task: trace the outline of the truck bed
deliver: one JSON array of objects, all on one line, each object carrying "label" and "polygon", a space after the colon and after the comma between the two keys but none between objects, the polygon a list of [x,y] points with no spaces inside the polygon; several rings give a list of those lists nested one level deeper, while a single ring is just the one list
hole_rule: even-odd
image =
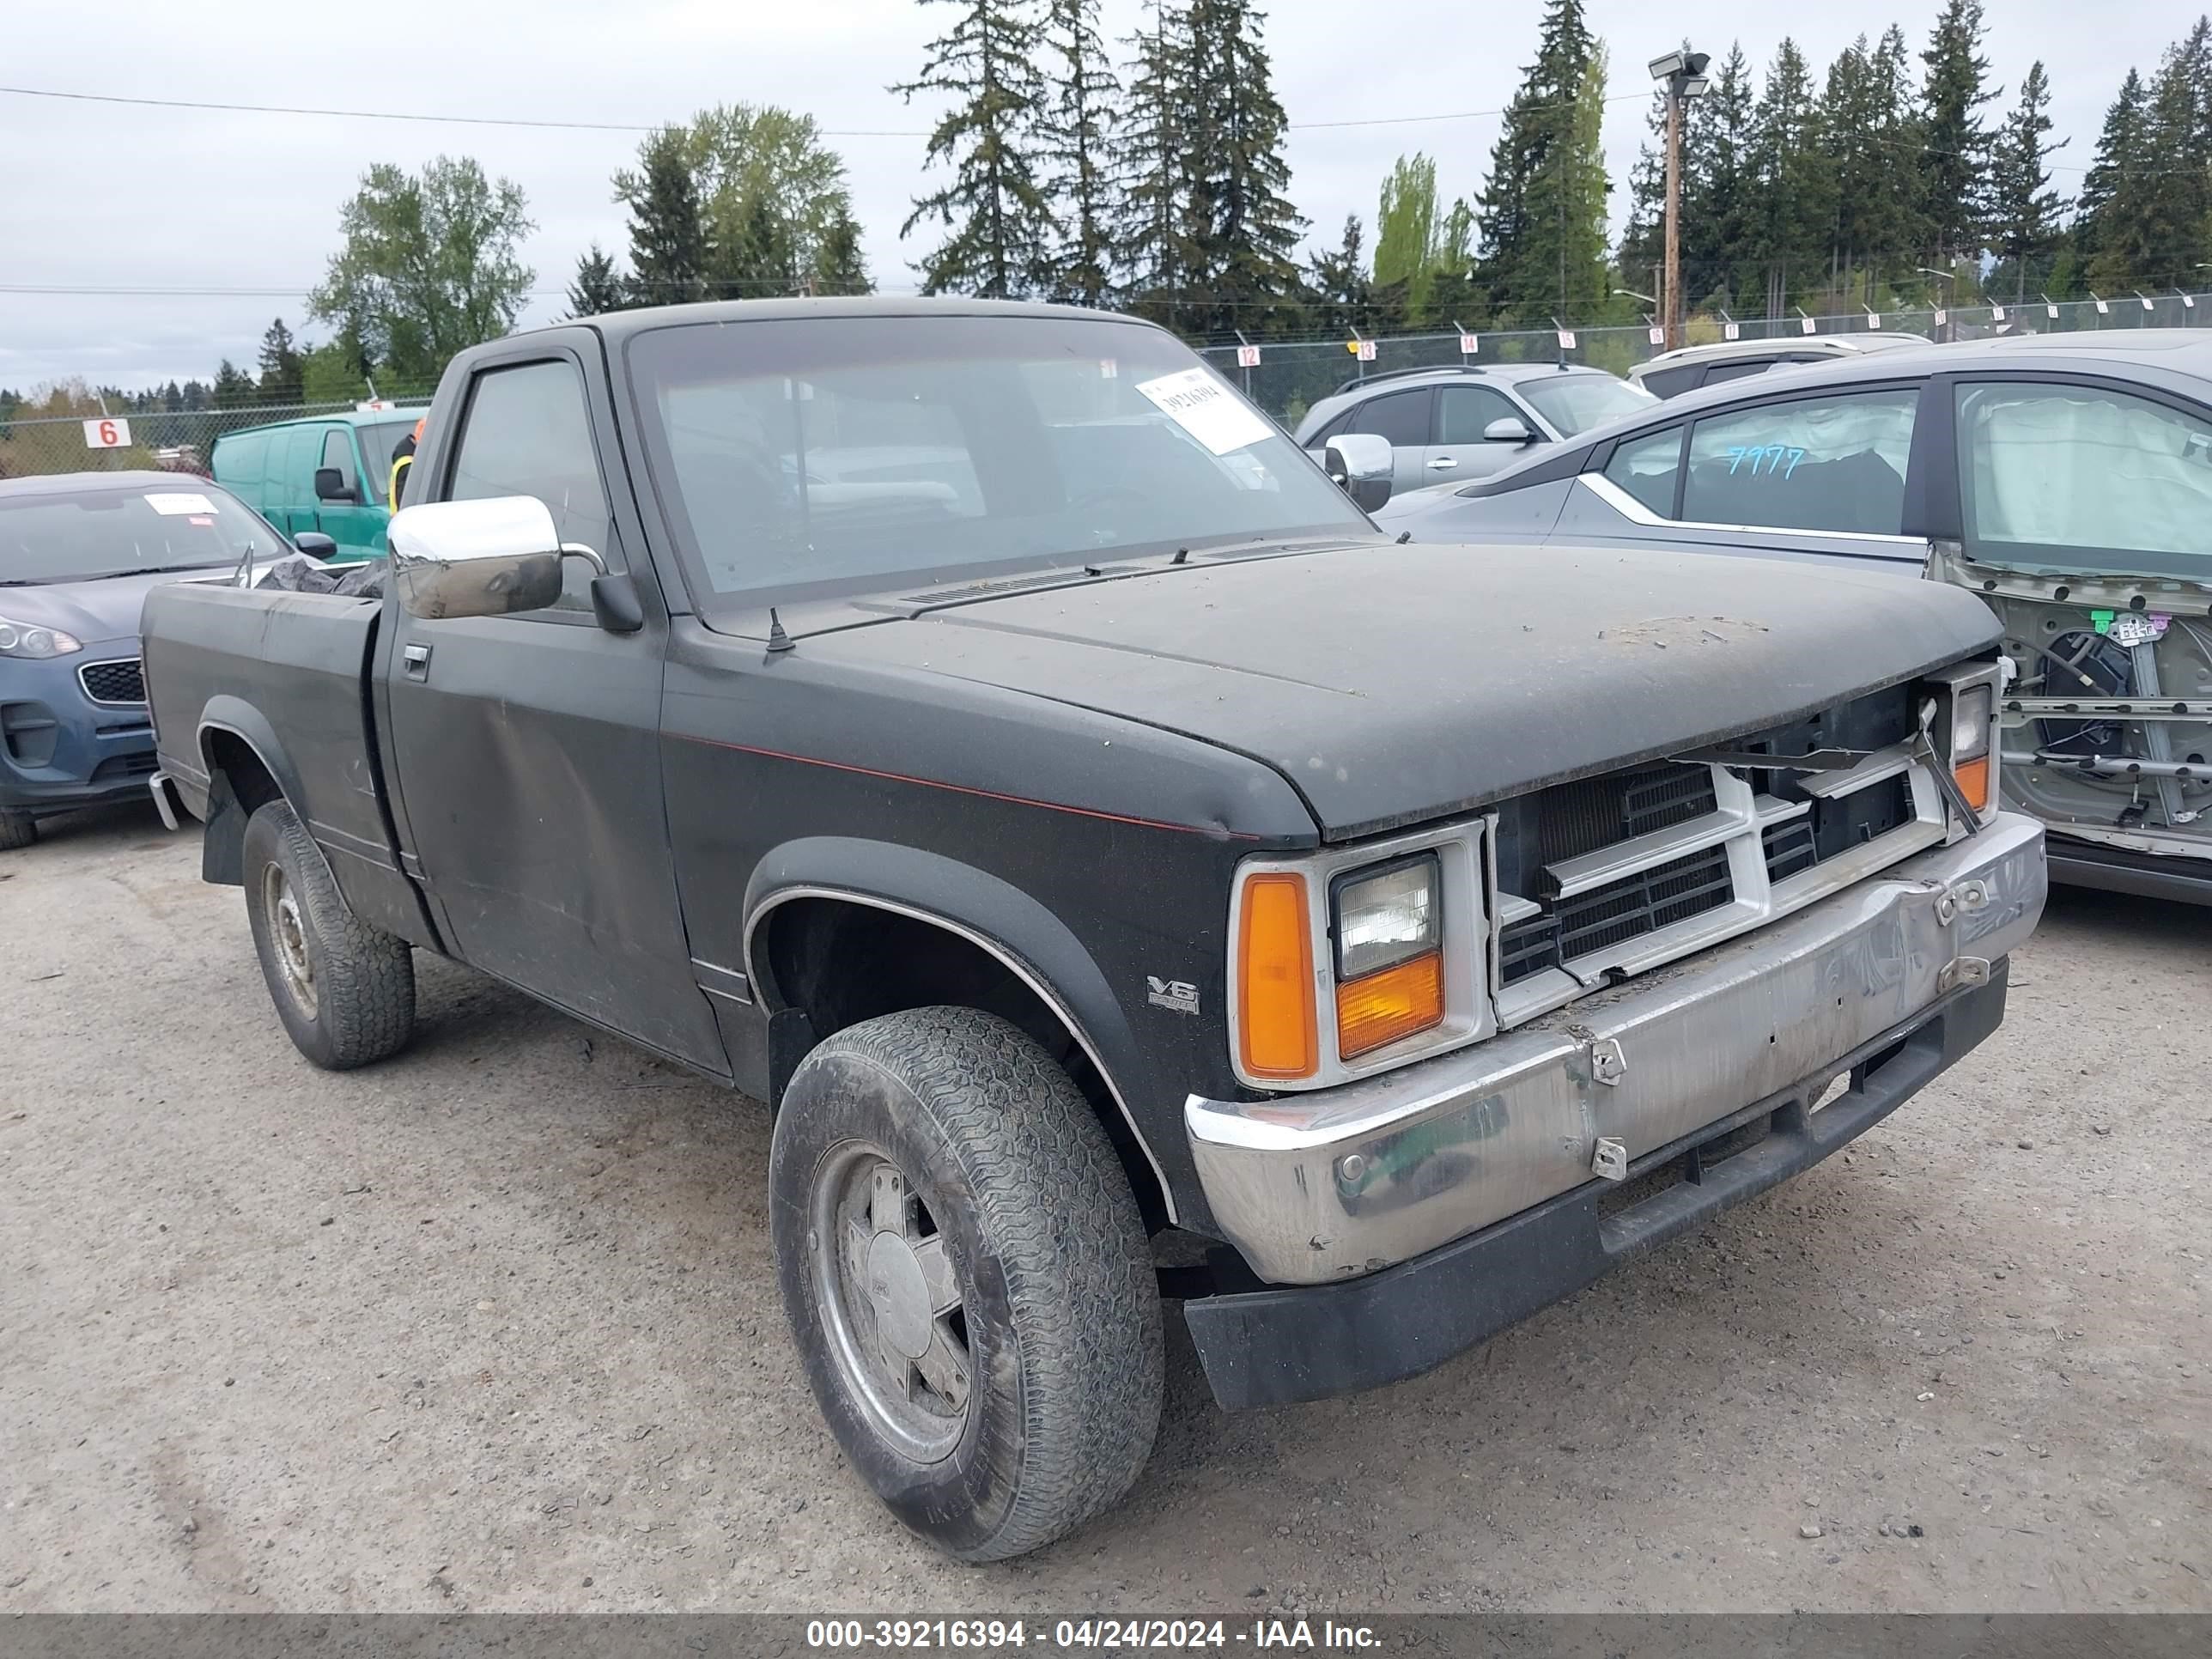
[{"label": "truck bed", "polygon": [[[210,757],[218,745],[240,740],[274,776],[329,860],[334,876],[356,911],[388,930],[418,939],[424,930],[421,908],[400,870],[383,792],[368,678],[383,610],[378,599],[179,583],[154,590],[142,617],[144,670],[160,762],[195,815],[209,820],[234,804],[210,787]],[[210,836],[207,875],[228,880],[216,861],[222,838]]]}]

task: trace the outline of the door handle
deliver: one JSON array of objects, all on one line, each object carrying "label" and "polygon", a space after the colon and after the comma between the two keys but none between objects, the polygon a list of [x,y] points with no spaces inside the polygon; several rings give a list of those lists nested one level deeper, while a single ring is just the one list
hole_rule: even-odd
[{"label": "door handle", "polygon": [[1451,469],[1456,466],[1455,459],[1447,456],[1431,459],[1426,464],[1429,468],[1434,470]]},{"label": "door handle", "polygon": [[405,672],[410,678],[420,680],[427,679],[428,664],[431,653],[430,645],[410,642],[403,647],[402,654]]}]

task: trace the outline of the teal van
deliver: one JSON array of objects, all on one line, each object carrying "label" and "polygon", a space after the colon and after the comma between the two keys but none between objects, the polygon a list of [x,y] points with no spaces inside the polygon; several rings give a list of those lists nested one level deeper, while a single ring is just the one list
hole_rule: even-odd
[{"label": "teal van", "polygon": [[354,563],[386,552],[387,493],[395,449],[415,427],[424,410],[388,409],[337,413],[240,430],[217,438],[211,460],[214,478],[289,536],[310,531],[331,536],[337,545],[332,562]]}]

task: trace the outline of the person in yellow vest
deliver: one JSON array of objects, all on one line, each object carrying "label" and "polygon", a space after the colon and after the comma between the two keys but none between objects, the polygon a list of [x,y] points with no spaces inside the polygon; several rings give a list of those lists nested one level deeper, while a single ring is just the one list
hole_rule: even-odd
[{"label": "person in yellow vest", "polygon": [[388,497],[390,509],[395,513],[398,510],[404,476],[412,465],[418,445],[427,422],[426,416],[419,420],[415,428],[395,449],[393,463],[389,477]]}]

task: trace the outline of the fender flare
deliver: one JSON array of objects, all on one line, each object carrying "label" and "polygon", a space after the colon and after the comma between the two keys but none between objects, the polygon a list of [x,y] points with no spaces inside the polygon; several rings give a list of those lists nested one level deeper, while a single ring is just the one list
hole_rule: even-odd
[{"label": "fender flare", "polygon": [[1094,1066],[1151,1170],[1171,1222],[1181,1224],[1174,1185],[1117,1079],[1117,1067],[1138,1046],[1124,1012],[1091,955],[1060,919],[1028,893],[996,876],[954,859],[914,848],[854,837],[819,836],[798,839],[775,848],[757,863],[746,885],[742,950],[748,974],[763,998],[775,984],[755,944],[760,925],[781,905],[803,897],[836,899],[911,917],[964,939],[999,961],[1059,1017]]},{"label": "fender flare", "polygon": [[[236,886],[243,883],[241,848],[246,814],[228,784],[218,793],[216,784],[219,770],[210,751],[209,733],[220,731],[244,743],[275,781],[280,794],[306,824],[307,821],[297,773],[268,720],[255,707],[228,693],[210,697],[202,711],[195,734],[198,757],[207,772],[210,810],[204,841],[203,880]],[[328,858],[309,830],[309,839],[330,874]],[[237,835],[230,835],[225,817],[237,818]]]}]

